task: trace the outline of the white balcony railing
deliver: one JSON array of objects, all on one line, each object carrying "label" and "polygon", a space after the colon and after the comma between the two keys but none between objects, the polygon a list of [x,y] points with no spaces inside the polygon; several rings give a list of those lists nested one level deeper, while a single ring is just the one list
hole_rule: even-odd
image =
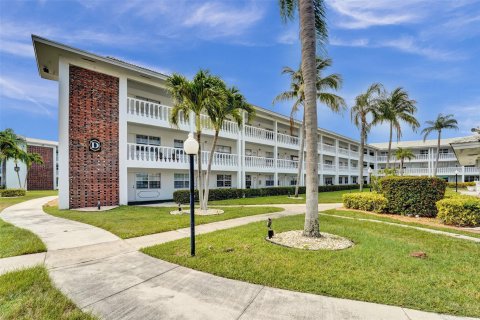
[{"label": "white balcony railing", "polygon": [[339,171],[344,172],[348,172],[349,170],[349,169],[348,165],[339,165]]},{"label": "white balcony railing", "polygon": [[464,167],[464,173],[467,174],[478,174],[476,175],[480,174],[480,168],[476,167]]},{"label": "white balcony railing", "polygon": [[[225,120],[222,125],[221,131],[219,132],[223,133],[236,134],[238,133],[238,124],[234,122],[229,120]],[[208,116],[204,114],[200,115],[200,123],[203,129],[214,130],[213,124]]]},{"label": "white balcony railing", "polygon": [[[153,119],[168,122],[170,121],[171,113],[172,108],[167,106],[156,103],[134,98],[129,97],[127,100],[127,115],[130,115],[149,119]],[[187,124],[187,121],[185,121],[183,114],[180,114],[179,121],[182,124]]]},{"label": "white balcony railing", "polygon": [[259,169],[266,168],[274,168],[274,161],[276,161],[272,158],[269,158],[253,156],[245,156],[245,166],[249,168],[261,168]]},{"label": "white balcony railing", "polygon": [[[182,148],[175,148],[163,146],[141,145],[143,144],[127,143],[127,160],[147,163],[168,164],[177,165],[184,164],[188,164],[188,157]],[[214,166],[226,166],[233,167],[238,166],[238,156],[234,154],[219,153],[215,152],[212,164]],[[207,165],[210,153],[207,151],[202,151],[202,164]]]},{"label": "white balcony railing", "polygon": [[278,133],[277,136],[277,141],[282,144],[285,144],[295,146],[299,146],[299,138],[293,136],[280,133]]},{"label": "white balcony railing", "polygon": [[341,155],[349,156],[349,154],[350,154],[348,149],[343,148],[339,147],[338,149],[338,153]]},{"label": "white balcony railing", "polygon": [[255,127],[249,125],[245,125],[245,136],[265,140],[274,140],[274,132],[269,130],[264,129]]},{"label": "white balcony railing", "polygon": [[291,169],[297,169],[299,164],[299,161],[293,160],[278,159],[277,162],[277,166],[278,168]]},{"label": "white balcony railing", "polygon": [[336,165],[327,164],[323,164],[322,167],[324,171],[336,171]]},{"label": "white balcony railing", "polygon": [[324,143],[323,145],[322,143],[322,151],[331,153],[335,154],[336,152],[336,147],[332,145],[329,145]]},{"label": "white balcony railing", "polygon": [[[440,153],[439,158],[439,160],[456,160],[456,157],[454,153]],[[436,154],[434,154],[434,158],[432,159],[436,159]]]},{"label": "white balcony railing", "polygon": [[359,157],[359,153],[358,151],[350,150],[350,156],[353,157],[357,158]]}]

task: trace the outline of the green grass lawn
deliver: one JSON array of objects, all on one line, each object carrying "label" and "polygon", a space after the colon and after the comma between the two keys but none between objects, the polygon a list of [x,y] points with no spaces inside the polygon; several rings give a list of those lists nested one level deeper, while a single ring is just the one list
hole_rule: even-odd
[{"label": "green grass lawn", "polygon": [[[234,199],[214,201],[210,201],[209,204],[216,205],[248,205],[271,204],[286,204],[305,203],[305,194],[298,195],[301,199],[290,198],[286,195],[260,197],[250,198]],[[346,190],[327,192],[320,192],[318,198],[320,203],[342,203],[342,196],[344,193],[359,192],[356,188],[355,190]],[[367,188],[364,192],[369,192],[369,189]]]},{"label": "green grass lawn", "polygon": [[[49,206],[45,206],[44,211],[52,215],[93,225],[109,231],[124,239],[128,238],[174,230],[190,226],[190,217],[188,214],[180,215],[171,215],[170,212],[176,208],[160,207],[122,206],[108,211],[100,212],[82,212],[70,210],[59,210],[58,207]],[[270,207],[229,207],[223,208],[225,212],[219,215],[203,216],[195,215],[195,221],[196,225],[236,218],[247,216],[281,211],[283,209]]]},{"label": "green grass lawn", "polygon": [[49,278],[47,270],[41,266],[12,272],[0,276],[0,318],[5,320],[32,319],[54,319],[91,320],[97,319],[89,314],[83,312],[78,308],[54,286]]},{"label": "green grass lawn", "polygon": [[[322,216],[320,226],[322,231],[346,237],[356,242],[354,247],[339,251],[306,251],[287,248],[269,243],[265,240],[266,228],[264,223],[254,223],[232,229],[197,236],[197,255],[193,259],[189,255],[189,238],[143,249],[149,255],[192,268],[221,276],[284,289],[399,306],[428,311],[467,316],[480,316],[480,244],[410,229],[376,223]],[[277,232],[303,228],[304,215],[274,219],[273,228]],[[423,251],[429,256],[425,259],[410,257],[410,252]]]},{"label": "green grass lawn", "polygon": [[[36,235],[29,231],[21,228],[16,227],[0,219],[0,259],[1,258],[33,253],[45,252],[46,248],[42,241]],[[1,211],[6,208],[12,205],[25,201],[41,197],[56,195],[58,191],[48,190],[46,191],[27,191],[27,195],[23,197],[7,198],[0,198],[0,217],[1,219]]]},{"label": "green grass lawn", "polygon": [[[321,213],[327,214],[345,216],[355,218],[370,219],[389,222],[410,225],[430,229],[443,231],[458,234],[465,235],[477,238],[480,238],[480,233],[476,233],[472,232],[459,230],[451,228],[438,226],[434,226],[421,223],[401,221],[385,216],[370,214],[358,211],[331,210],[328,210]],[[322,219],[322,217],[319,218]]]}]

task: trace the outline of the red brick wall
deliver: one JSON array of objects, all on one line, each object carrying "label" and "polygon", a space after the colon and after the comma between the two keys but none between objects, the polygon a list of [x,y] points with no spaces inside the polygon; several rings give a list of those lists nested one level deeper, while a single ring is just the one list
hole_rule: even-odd
[{"label": "red brick wall", "polygon": [[[119,82],[118,78],[70,65],[69,74],[69,147],[69,197],[70,208],[89,207],[96,206],[99,200],[102,206],[119,204],[119,103],[118,98]],[[102,142],[102,149],[98,152],[89,151],[89,141],[94,138]]]},{"label": "red brick wall", "polygon": [[30,153],[38,153],[42,157],[44,164],[32,164],[27,176],[27,186],[28,190],[54,190],[54,169],[53,148],[47,147],[27,145],[27,151]]}]

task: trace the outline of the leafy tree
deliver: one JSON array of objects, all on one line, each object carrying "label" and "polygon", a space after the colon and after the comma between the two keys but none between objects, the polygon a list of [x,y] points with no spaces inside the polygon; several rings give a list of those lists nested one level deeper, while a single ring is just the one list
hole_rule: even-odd
[{"label": "leafy tree", "polygon": [[422,130],[422,134],[424,134],[423,142],[427,139],[428,135],[434,131],[438,131],[437,148],[436,158],[433,175],[436,176],[438,166],[440,150],[440,146],[441,134],[442,130],[449,129],[453,129],[458,130],[457,121],[452,114],[444,115],[440,113],[435,120],[431,121],[431,120],[425,122],[428,126]]},{"label": "leafy tree", "polygon": [[8,128],[0,132],[0,161],[7,161],[11,159],[14,161],[15,166],[14,166],[18,180],[19,188],[23,188],[22,187],[20,176],[18,163],[26,158],[26,153],[24,150],[26,143],[25,139],[15,133],[13,129]]},{"label": "leafy tree", "polygon": [[[335,90],[339,90],[342,84],[342,77],[338,74],[333,74],[323,77],[322,73],[333,64],[331,59],[324,59],[317,57],[316,65],[317,75],[317,80],[316,85],[317,91],[316,96],[318,101],[323,103],[333,111],[338,113],[345,109],[346,105],[343,98],[326,90],[330,89]],[[289,67],[284,67],[281,73],[289,75],[291,79],[290,90],[283,92],[276,97],[273,102],[292,100],[294,101],[290,115],[290,121],[291,131],[293,131],[294,119],[296,114],[300,108],[304,108],[305,104],[305,85],[303,79],[301,67],[297,70],[294,70]],[[302,170],[305,139],[305,112],[304,112],[300,130],[301,136],[299,154],[299,164],[297,174],[297,181],[295,191],[295,197],[298,197],[299,183]]]},{"label": "leafy tree", "polygon": [[402,135],[402,121],[409,126],[415,131],[420,125],[414,115],[418,109],[415,107],[416,101],[409,98],[408,92],[401,87],[398,87],[389,94],[385,94],[379,101],[378,107],[375,111],[375,118],[372,124],[383,123],[385,122],[389,124],[389,141],[386,167],[389,168],[391,153],[391,149],[393,130],[396,133],[397,141],[399,141]]},{"label": "leafy tree", "polygon": [[284,22],[295,19],[298,10],[300,29],[300,38],[302,54],[302,61],[301,66],[305,88],[305,102],[304,111],[305,115],[306,157],[306,208],[305,221],[303,235],[310,237],[320,237],[318,213],[318,136],[317,132],[318,126],[317,119],[316,90],[316,53],[317,45],[323,49],[328,37],[325,9],[325,4],[323,0],[279,0],[280,11],[280,15]]},{"label": "leafy tree", "polygon": [[371,129],[373,120],[369,121],[369,116],[375,117],[375,110],[378,104],[378,100],[380,95],[383,90],[383,86],[378,83],[373,83],[367,90],[367,91],[359,95],[355,99],[355,105],[351,109],[351,118],[353,123],[360,131],[360,139],[359,162],[358,166],[359,168],[359,179],[360,191],[363,191],[363,169],[365,144],[367,140],[367,136]]},{"label": "leafy tree", "polygon": [[225,121],[231,118],[240,126],[243,121],[243,112],[246,112],[249,121],[254,117],[255,113],[254,107],[248,103],[244,97],[237,88],[233,87],[229,88],[224,88],[227,99],[225,104],[215,104],[208,108],[207,109],[207,113],[214,129],[214,137],[206,172],[204,196],[202,207],[207,208],[209,193],[209,179],[213,160],[215,155],[215,151],[219,134]]},{"label": "leafy tree", "polygon": [[202,112],[208,113],[208,110],[225,105],[227,101],[227,97],[223,81],[218,77],[210,74],[210,72],[205,70],[199,70],[192,80],[189,80],[182,75],[175,73],[168,78],[167,83],[167,87],[173,99],[173,107],[170,119],[171,123],[177,126],[182,115],[187,121],[192,113],[195,118],[195,124],[196,138],[199,145],[197,166],[199,198],[202,210],[206,210],[203,199],[203,189],[204,183],[201,156],[202,152],[201,145],[202,147],[201,138],[202,134],[201,117]]},{"label": "leafy tree", "polygon": [[404,160],[407,159],[410,161],[411,159],[415,158],[415,156],[411,149],[406,149],[399,147],[395,152],[395,156],[397,160],[400,160],[400,175],[403,176],[403,170]]}]

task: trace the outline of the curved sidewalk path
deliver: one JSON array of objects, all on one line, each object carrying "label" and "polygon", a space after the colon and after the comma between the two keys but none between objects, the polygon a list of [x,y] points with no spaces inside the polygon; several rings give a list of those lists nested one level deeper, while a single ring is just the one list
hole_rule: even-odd
[{"label": "curved sidewalk path", "polygon": [[[51,216],[43,212],[42,205],[56,197],[48,197],[29,201],[9,207],[0,214],[1,218],[19,227],[28,229],[40,236],[47,246],[47,253],[0,259],[0,274],[14,267],[29,266],[44,262],[55,284],[83,310],[90,311],[104,319],[302,319],[324,319],[339,320],[356,319],[375,320],[380,319],[397,320],[444,320],[473,319],[424,312],[398,307],[282,290],[224,278],[186,268],[148,256],[137,250],[142,247],[188,237],[188,228],[179,230],[124,240],[104,230],[85,224]],[[198,234],[229,228],[257,221],[301,213],[305,210],[303,205],[274,205],[285,208],[283,212],[251,216],[197,226]],[[339,206],[339,204],[321,204],[321,211]]]}]

